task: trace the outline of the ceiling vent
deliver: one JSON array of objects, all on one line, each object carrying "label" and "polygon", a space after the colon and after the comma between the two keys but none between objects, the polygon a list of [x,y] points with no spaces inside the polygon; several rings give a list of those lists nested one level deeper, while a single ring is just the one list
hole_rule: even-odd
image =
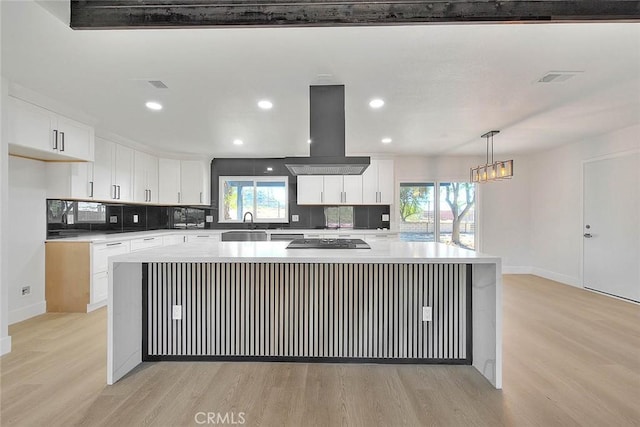
[{"label": "ceiling vent", "polygon": [[550,71],[536,81],[539,83],[558,83],[563,82],[583,72],[581,71]]},{"label": "ceiling vent", "polygon": [[157,89],[166,89],[169,87],[161,81],[159,80],[151,80],[147,82],[152,86]]}]

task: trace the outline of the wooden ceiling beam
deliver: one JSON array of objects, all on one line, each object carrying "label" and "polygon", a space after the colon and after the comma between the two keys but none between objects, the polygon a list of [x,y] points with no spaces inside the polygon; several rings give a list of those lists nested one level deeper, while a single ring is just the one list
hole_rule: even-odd
[{"label": "wooden ceiling beam", "polygon": [[329,1],[325,0],[282,1],[264,0],[71,0],[71,27],[75,29],[189,28],[194,27],[244,26],[251,27],[324,26],[389,25],[439,23],[520,22],[640,21],[640,0],[581,0],[569,1],[553,0],[549,1],[533,0],[472,1],[452,0],[447,1],[395,0],[374,1],[370,0]]}]

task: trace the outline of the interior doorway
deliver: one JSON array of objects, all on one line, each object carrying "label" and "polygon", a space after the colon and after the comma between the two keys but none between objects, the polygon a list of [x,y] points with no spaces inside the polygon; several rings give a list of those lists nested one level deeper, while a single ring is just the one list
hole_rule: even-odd
[{"label": "interior doorway", "polygon": [[634,151],[612,157],[585,162],[583,171],[584,181],[583,247],[583,287],[634,301],[640,302],[640,152]]}]

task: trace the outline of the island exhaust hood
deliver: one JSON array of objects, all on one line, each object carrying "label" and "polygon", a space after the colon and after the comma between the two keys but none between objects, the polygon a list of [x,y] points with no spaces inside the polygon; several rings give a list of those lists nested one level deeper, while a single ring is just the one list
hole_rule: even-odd
[{"label": "island exhaust hood", "polygon": [[310,86],[310,157],[285,157],[285,165],[294,176],[301,175],[361,175],[370,163],[370,157],[345,157],[345,90],[344,85],[325,85],[323,86]]}]

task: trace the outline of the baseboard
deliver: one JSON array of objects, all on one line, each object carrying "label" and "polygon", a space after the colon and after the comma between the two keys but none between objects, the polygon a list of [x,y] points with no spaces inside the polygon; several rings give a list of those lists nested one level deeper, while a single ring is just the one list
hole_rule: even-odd
[{"label": "baseboard", "polygon": [[8,336],[0,338],[0,356],[11,352],[12,341],[11,340],[11,336]]},{"label": "baseboard", "polygon": [[583,288],[582,283],[580,278],[578,278],[562,274],[539,268],[533,266],[531,275],[532,274],[551,280],[579,288]]},{"label": "baseboard", "polygon": [[9,320],[8,318],[9,325],[23,321],[35,316],[46,313],[46,301],[42,301],[16,310],[14,310],[9,312]]},{"label": "baseboard", "polygon": [[502,271],[503,274],[533,274],[533,267],[529,266],[503,266]]},{"label": "baseboard", "polygon": [[105,298],[106,299],[91,304],[87,304],[87,313],[91,312],[107,305],[108,300]]}]

